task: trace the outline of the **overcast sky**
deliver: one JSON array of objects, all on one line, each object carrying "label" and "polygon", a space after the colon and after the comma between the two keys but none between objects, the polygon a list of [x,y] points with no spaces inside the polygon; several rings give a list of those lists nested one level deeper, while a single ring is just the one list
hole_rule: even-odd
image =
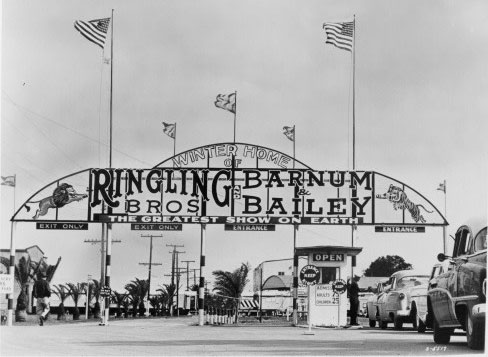
[{"label": "overcast sky", "polygon": [[[292,144],[282,133],[282,127],[296,125],[296,158],[317,170],[352,169],[351,152],[352,80],[351,53],[326,44],[322,23],[356,20],[356,170],[374,170],[403,181],[427,197],[443,213],[445,195],[436,189],[441,181],[447,180],[447,215],[449,235],[468,218],[487,216],[487,187],[488,3],[484,1],[261,1],[38,1],[6,0],[2,2],[1,133],[1,176],[16,175],[15,202],[17,208],[37,190],[64,176],[86,168],[107,166],[109,82],[109,65],[102,59],[111,57],[79,34],[73,27],[74,21],[109,17],[114,8],[113,109],[113,167],[150,168],[173,154],[173,141],[162,132],[161,121],[178,123],[176,152],[207,144],[232,141],[233,115],[214,106],[216,94],[238,91],[237,141],[270,147],[292,155]],[[53,283],[85,281],[87,274],[99,277],[99,248],[83,241],[100,237],[100,226],[92,223],[88,232],[36,231],[34,224],[18,224],[16,239],[17,249],[38,244],[53,265],[60,255],[63,260]],[[274,233],[226,233],[220,225],[207,227],[207,271],[234,269],[243,261],[255,267],[262,261],[292,256],[293,234],[292,226],[278,227]],[[424,234],[375,235],[373,227],[359,227],[357,245],[364,248],[357,261],[360,272],[379,256],[389,254],[401,255],[416,268],[428,272],[442,249],[442,228],[427,228]],[[114,239],[123,240],[113,246],[112,283],[119,291],[130,279],[147,277],[147,268],[137,263],[149,261],[149,240],[121,224],[114,227]],[[170,255],[166,244],[184,244],[182,260],[195,260],[191,267],[198,267],[201,230],[196,226],[185,226],[182,232],[169,232],[155,242],[152,261],[164,264],[153,268],[153,287],[168,282]],[[296,245],[349,245],[350,228],[301,227]],[[9,248],[10,224],[14,200],[14,188],[1,186],[1,248]]]}]

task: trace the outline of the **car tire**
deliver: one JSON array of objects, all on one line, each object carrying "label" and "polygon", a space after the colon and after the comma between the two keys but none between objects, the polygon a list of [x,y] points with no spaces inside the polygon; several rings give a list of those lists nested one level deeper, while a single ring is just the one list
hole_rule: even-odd
[{"label": "car tire", "polygon": [[383,329],[387,329],[388,325],[388,322],[386,321],[380,321],[380,328]]},{"label": "car tire", "polygon": [[433,320],[434,326],[434,342],[438,344],[447,344],[450,342],[450,338],[453,331],[453,329],[449,328],[440,328],[440,327],[437,321],[434,316],[434,322]]},{"label": "car tire", "polygon": [[419,325],[419,320],[420,320],[417,313],[416,306],[415,304],[412,304],[412,310],[411,308],[410,318],[412,322],[414,331],[415,330],[417,330]]},{"label": "car tire", "polygon": [[418,323],[417,330],[418,333],[425,333],[427,328],[426,324],[417,316],[418,321],[416,322]]},{"label": "car tire", "polygon": [[373,328],[374,327],[376,326],[376,320],[373,320],[369,319],[369,326]]},{"label": "car tire", "polygon": [[476,350],[480,350],[484,348],[484,334],[485,330],[483,325],[482,327],[481,324],[475,324],[472,318],[470,310],[466,313],[465,324],[467,340],[468,348]]},{"label": "car tire", "polygon": [[397,316],[395,316],[394,319],[394,326],[395,330],[402,330],[403,326],[403,319],[401,317]]}]

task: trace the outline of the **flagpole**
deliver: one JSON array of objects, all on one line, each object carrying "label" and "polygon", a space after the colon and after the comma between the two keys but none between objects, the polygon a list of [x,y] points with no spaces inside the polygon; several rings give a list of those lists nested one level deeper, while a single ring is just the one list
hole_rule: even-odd
[{"label": "flagpole", "polygon": [[[354,14],[353,25],[353,45],[352,49],[353,73],[353,108],[352,112],[353,120],[353,153],[352,166],[354,172],[355,170],[355,32],[356,34],[355,25],[355,16]],[[354,267],[356,264],[356,257],[351,257],[351,279],[355,278],[354,277]],[[350,227],[352,228],[351,235],[351,247],[354,247],[355,234],[356,228],[354,224]]]},{"label": "flagpole", "polygon": [[353,118],[353,161],[352,159],[353,172],[355,169],[355,32],[356,34],[355,27],[355,16],[354,14],[353,27],[353,57],[353,114],[352,112]]},{"label": "flagpole", "polygon": [[110,130],[109,128],[110,132],[109,155],[109,168],[113,167],[112,166],[112,125],[113,121],[112,117],[113,107],[113,15],[114,11],[112,8],[111,25],[111,57],[110,61],[111,65],[110,72]]},{"label": "flagpole", "polygon": [[[111,20],[111,37],[110,80],[110,125],[109,162],[109,168],[112,168],[112,154],[113,110],[113,27],[114,9],[112,9]],[[112,227],[110,223],[106,223],[106,230],[105,243],[104,241],[102,232],[102,240],[101,244],[103,248],[104,242],[106,247],[105,256],[105,272],[104,286],[110,288],[111,268],[111,256],[112,234]],[[103,302],[105,302],[104,307],[105,311],[101,310],[102,317],[102,321],[100,325],[104,326],[108,325],[109,317],[109,308],[110,306],[109,297],[105,297]],[[108,214],[112,213],[111,207],[108,207]],[[102,248],[102,258],[104,253]]]},{"label": "flagpole", "polygon": [[[447,232],[446,225],[443,225],[443,246],[444,254],[447,254],[448,249],[447,244]],[[445,204],[444,217],[447,222],[447,191],[446,180],[444,180],[444,198]]]},{"label": "flagpole", "polygon": [[16,174],[14,174],[14,186],[13,203],[13,209],[14,207],[13,211],[15,215],[16,200],[15,198],[16,196],[16,187],[17,185]]},{"label": "flagpole", "polygon": [[174,145],[173,156],[177,155],[176,154],[176,123],[175,121],[175,126],[174,135],[173,140],[174,138]]},{"label": "flagpole", "polygon": [[236,141],[236,120],[237,104],[237,91],[234,92],[235,96],[235,100],[234,117],[234,144]]},{"label": "flagpole", "polygon": [[295,168],[295,147],[296,137],[295,124],[293,127],[293,168]]}]

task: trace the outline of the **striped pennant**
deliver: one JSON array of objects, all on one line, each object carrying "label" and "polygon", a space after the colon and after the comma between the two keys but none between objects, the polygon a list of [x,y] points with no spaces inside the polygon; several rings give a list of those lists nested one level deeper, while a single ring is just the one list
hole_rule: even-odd
[{"label": "striped pennant", "polygon": [[85,38],[101,47],[103,49],[105,44],[106,36],[108,31],[108,27],[110,22],[110,18],[103,18],[105,19],[100,19],[88,21],[83,21],[77,20],[74,24],[75,29],[79,31]]},{"label": "striped pennant", "polygon": [[324,23],[323,27],[326,33],[327,38],[326,43],[331,44],[341,49],[353,52],[352,51],[353,45],[354,26],[354,22],[344,22],[342,23]]}]

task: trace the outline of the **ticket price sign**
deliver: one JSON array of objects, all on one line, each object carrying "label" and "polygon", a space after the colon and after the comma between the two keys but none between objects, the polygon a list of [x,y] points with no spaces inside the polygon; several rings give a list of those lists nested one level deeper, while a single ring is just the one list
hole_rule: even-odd
[{"label": "ticket price sign", "polygon": [[300,274],[300,279],[303,285],[309,286],[317,284],[320,278],[320,271],[316,266],[312,265],[306,265],[301,269]]},{"label": "ticket price sign", "polygon": [[315,305],[320,306],[324,306],[339,305],[339,297],[337,293],[333,290],[333,288],[331,284],[326,284],[324,285],[318,285],[316,286],[315,295]]}]

